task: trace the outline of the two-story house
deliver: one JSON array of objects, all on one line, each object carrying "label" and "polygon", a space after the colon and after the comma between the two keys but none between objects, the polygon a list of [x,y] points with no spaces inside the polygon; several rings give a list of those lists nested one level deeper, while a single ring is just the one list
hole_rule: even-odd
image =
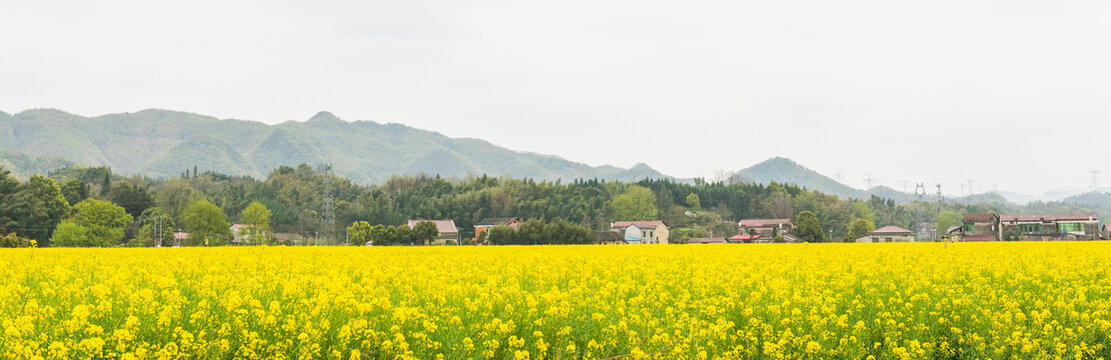
[{"label": "two-story house", "polygon": [[962,218],[962,225],[960,229],[960,241],[997,241],[1001,239],[999,237],[1000,217],[993,213],[975,213],[965,214]]},{"label": "two-story house", "polygon": [[610,231],[622,234],[624,241],[630,244],[668,244],[669,228],[661,221],[621,221],[612,223],[611,222]]},{"label": "two-story house", "polygon": [[1054,240],[1094,240],[1099,239],[1099,221],[1097,216],[1093,214],[1004,214],[999,216],[1000,225],[998,237],[1003,240],[1035,241]]}]

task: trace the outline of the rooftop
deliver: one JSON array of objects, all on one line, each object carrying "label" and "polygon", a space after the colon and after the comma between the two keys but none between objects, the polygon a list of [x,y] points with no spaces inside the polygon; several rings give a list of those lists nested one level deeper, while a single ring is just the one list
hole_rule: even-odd
[{"label": "rooftop", "polygon": [[991,221],[997,216],[993,213],[971,213],[963,215],[962,221]]},{"label": "rooftop", "polygon": [[454,222],[455,221],[448,219],[450,220],[409,220],[407,225],[411,228],[415,227],[419,222],[430,222],[434,223],[437,227],[438,231],[442,234],[458,233],[458,231]]},{"label": "rooftop", "polygon": [[1001,214],[999,216],[1001,221],[1006,222],[1013,222],[1054,221],[1095,221],[1099,218],[1094,214]]},{"label": "rooftop", "polygon": [[688,243],[693,244],[699,244],[720,243],[725,243],[727,242],[725,238],[692,238],[688,240]]},{"label": "rooftop", "polygon": [[889,225],[890,226],[885,226],[875,230],[869,233],[870,235],[875,234],[914,234],[911,231],[897,226]]}]

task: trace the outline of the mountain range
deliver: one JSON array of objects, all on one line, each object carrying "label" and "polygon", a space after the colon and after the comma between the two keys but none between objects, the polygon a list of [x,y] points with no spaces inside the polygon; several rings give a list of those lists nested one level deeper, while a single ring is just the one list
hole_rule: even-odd
[{"label": "mountain range", "polygon": [[193,167],[227,174],[263,177],[276,166],[331,163],[336,173],[360,183],[380,183],[395,175],[437,174],[447,177],[463,177],[483,174],[542,180],[589,178],[626,181],[668,177],[641,163],[627,169],[611,166],[590,166],[553,156],[509,150],[478,139],[448,137],[438,133],[392,123],[384,124],[368,121],[344,121],[327,112],[321,112],[304,122],[288,121],[274,126],[252,121],[222,119],[184,112],[151,109],[137,112],[85,117],[53,109],[33,109],[14,114],[0,113],[0,164],[20,175],[39,173],[46,167],[73,164],[110,167],[114,172],[159,177],[178,175]]}]

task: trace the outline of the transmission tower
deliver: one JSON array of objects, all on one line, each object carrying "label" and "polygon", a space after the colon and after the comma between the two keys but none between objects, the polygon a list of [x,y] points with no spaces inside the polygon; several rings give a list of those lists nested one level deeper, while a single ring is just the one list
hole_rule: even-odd
[{"label": "transmission tower", "polygon": [[927,193],[926,188],[924,183],[916,183],[915,194],[919,199],[920,201],[924,201]]},{"label": "transmission tower", "polygon": [[835,173],[835,179],[839,182],[843,181],[842,180],[842,173],[841,169],[837,169]]},{"label": "transmission tower", "polygon": [[[902,185],[902,191],[905,193],[909,192],[908,191],[908,187],[909,181],[907,180],[900,180],[900,182]],[[917,194],[917,190],[916,188],[916,192]]]},{"label": "transmission tower", "polygon": [[967,186],[969,196],[973,195],[975,193],[973,189],[975,181],[976,180],[969,179],[965,181],[968,183],[968,188]]},{"label": "transmission tower", "polygon": [[1098,191],[1098,179],[1101,172],[1098,170],[1090,170],[1088,172],[1091,177],[1090,189],[1093,193]]},{"label": "transmission tower", "polygon": [[334,182],[334,176],[332,166],[329,162],[329,164],[322,164],[318,166],[318,171],[322,176],[322,207],[320,215],[321,217],[321,230],[320,235],[322,241],[323,239],[327,245],[335,244],[336,233],[335,226],[335,219]]},{"label": "transmission tower", "polygon": [[940,204],[943,202],[942,189],[942,185],[939,183],[936,184],[937,192],[937,201],[940,208]]},{"label": "transmission tower", "polygon": [[865,190],[871,189],[872,188],[872,184],[874,180],[871,176],[871,174],[867,174],[866,178],[864,180],[865,186],[866,184],[866,188]]}]

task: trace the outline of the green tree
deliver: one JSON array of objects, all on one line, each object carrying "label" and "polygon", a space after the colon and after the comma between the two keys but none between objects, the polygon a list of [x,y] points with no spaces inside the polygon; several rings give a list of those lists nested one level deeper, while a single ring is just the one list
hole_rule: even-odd
[{"label": "green tree", "polygon": [[76,204],[88,198],[89,194],[89,185],[78,179],[71,179],[63,184],[61,188],[62,194],[69,204]]},{"label": "green tree", "polygon": [[37,240],[41,243],[50,238],[54,228],[70,211],[70,207],[61,192],[60,186],[53,179],[37,175],[33,175],[26,184],[20,185],[17,192],[9,198],[8,207],[6,211],[17,223],[4,225],[11,231],[20,230],[24,236]]},{"label": "green tree", "polygon": [[111,201],[124,208],[128,213],[134,217],[141,216],[142,212],[154,205],[154,201],[148,192],[146,188],[134,186],[130,182],[124,181],[111,187],[107,197]]},{"label": "green tree", "polygon": [[622,221],[638,221],[655,220],[658,216],[658,211],[655,206],[656,198],[650,189],[640,186],[633,186],[622,194],[614,197],[610,205],[613,218]]},{"label": "green tree", "polygon": [[700,199],[698,195],[693,193],[686,196],[685,202],[690,209],[694,211],[700,211],[701,209]]},{"label": "green tree", "polygon": [[223,245],[230,234],[229,224],[223,211],[217,206],[205,200],[201,200],[190,205],[185,211],[183,215],[183,221],[189,236],[188,243],[193,246],[210,245]]},{"label": "green tree", "polygon": [[515,244],[532,245],[540,244],[544,242],[544,230],[545,224],[543,220],[533,218],[520,223],[517,231]]},{"label": "green tree", "polygon": [[439,231],[435,223],[427,221],[422,221],[414,225],[413,231],[415,240],[419,243],[427,245],[431,243],[436,237],[440,235]]},{"label": "green tree", "polygon": [[803,211],[796,216],[793,234],[803,241],[812,243],[817,242],[822,242],[825,240],[825,236],[818,218],[812,211]]},{"label": "green tree", "polygon": [[506,225],[497,225],[488,230],[487,240],[493,245],[508,245],[515,244],[517,236],[516,232],[513,228]]},{"label": "green tree", "polygon": [[939,236],[946,236],[945,232],[952,226],[959,226],[963,224],[961,214],[951,210],[944,210],[937,216],[936,227]]},{"label": "green tree", "polygon": [[133,218],[121,207],[111,202],[89,198],[74,206],[74,215],[59,224],[51,242],[54,246],[67,247],[105,247],[119,245],[124,235],[124,228],[132,222]]},{"label": "green tree", "polygon": [[253,243],[269,243],[270,232],[271,212],[266,206],[256,201],[249,204],[241,213],[240,218],[241,223],[249,226],[245,229],[249,240]]},{"label": "green tree", "polygon": [[870,221],[866,219],[861,218],[855,220],[851,225],[849,229],[848,233],[846,237],[846,242],[852,242],[859,238],[864,236],[869,233],[875,230],[875,225]]},{"label": "green tree", "polygon": [[[347,228],[347,235],[352,245],[361,246],[372,241],[372,234],[374,230],[374,227],[365,221],[357,221]],[[371,243],[374,245],[383,245],[381,244],[377,244]]]}]

